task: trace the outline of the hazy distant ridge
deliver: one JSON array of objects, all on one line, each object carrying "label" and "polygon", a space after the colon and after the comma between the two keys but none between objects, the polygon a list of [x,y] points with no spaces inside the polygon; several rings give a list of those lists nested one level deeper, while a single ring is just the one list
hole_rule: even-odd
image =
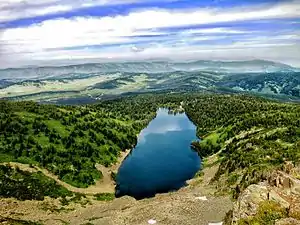
[{"label": "hazy distant ridge", "polygon": [[84,99],[84,102],[94,101],[109,96],[117,96],[123,94],[134,93],[168,91],[193,91],[206,90],[204,91],[248,92],[260,94],[274,95],[281,98],[295,98],[300,99],[300,69],[284,64],[261,60],[253,60],[251,61],[233,61],[229,62],[219,61],[168,62],[164,61],[125,62],[123,63],[94,63],[53,67],[25,68],[0,70],[0,98],[22,99],[40,101],[56,101],[59,99]]},{"label": "hazy distant ridge", "polygon": [[125,73],[162,73],[180,71],[202,71],[211,72],[234,73],[263,72],[293,71],[300,71],[299,69],[285,64],[262,60],[240,61],[202,61],[184,62],[168,62],[164,61],[150,62],[145,61],[143,62],[134,62],[112,63],[96,63],[72,65],[55,67],[42,67],[20,68],[12,68],[0,70],[0,79],[5,79],[9,80],[18,79],[41,79],[58,78],[63,75],[86,74],[95,74],[118,73],[116,72]]}]

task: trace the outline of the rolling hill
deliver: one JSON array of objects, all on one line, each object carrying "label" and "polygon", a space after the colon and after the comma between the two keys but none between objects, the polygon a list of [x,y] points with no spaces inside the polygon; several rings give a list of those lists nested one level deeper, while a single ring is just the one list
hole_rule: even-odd
[{"label": "rolling hill", "polygon": [[208,91],[245,92],[249,92],[281,98],[298,100],[300,96],[300,69],[284,64],[261,60],[253,60],[251,61],[236,61],[232,62],[218,61],[169,62],[162,61],[111,63],[99,63],[75,65],[56,67],[49,67],[9,69],[0,70],[0,98],[54,102],[78,99],[84,102],[96,101],[104,98],[126,94],[135,93],[166,91],[196,91],[203,90]]}]

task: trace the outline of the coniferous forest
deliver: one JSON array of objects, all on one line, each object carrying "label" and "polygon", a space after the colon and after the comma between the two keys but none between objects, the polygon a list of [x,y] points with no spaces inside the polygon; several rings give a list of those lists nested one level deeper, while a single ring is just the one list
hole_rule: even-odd
[{"label": "coniferous forest", "polygon": [[[121,151],[133,148],[137,141],[137,135],[155,116],[156,110],[160,107],[167,107],[175,111],[182,105],[188,116],[197,126],[197,134],[202,141],[192,142],[192,146],[202,158],[218,153],[220,157],[220,167],[214,180],[225,179],[227,184],[221,188],[234,192],[235,197],[242,190],[252,183],[256,183],[266,178],[271,171],[282,166],[285,161],[291,161],[295,164],[300,163],[300,105],[292,103],[285,103],[244,95],[225,95],[193,93],[179,94],[149,94],[127,97],[104,101],[95,104],[76,106],[64,106],[41,104],[30,102],[20,102],[0,101],[0,162],[17,162],[41,167],[56,175],[63,181],[77,187],[87,187],[103,176],[96,168],[96,163],[108,166],[116,162]],[[39,187],[37,179],[30,178],[29,174],[10,170],[3,165],[0,169],[1,182],[0,195],[6,197],[14,177],[23,177],[22,182],[35,183],[35,187]],[[56,197],[61,194],[65,196],[69,193],[62,189],[61,191],[45,194],[48,190],[44,190],[44,195]],[[25,199],[31,198],[38,199],[39,193],[31,194],[36,197],[27,196]],[[49,187],[56,185],[44,179],[39,179],[49,183]],[[18,187],[23,187],[19,182]],[[36,173],[35,177],[41,176]]]}]

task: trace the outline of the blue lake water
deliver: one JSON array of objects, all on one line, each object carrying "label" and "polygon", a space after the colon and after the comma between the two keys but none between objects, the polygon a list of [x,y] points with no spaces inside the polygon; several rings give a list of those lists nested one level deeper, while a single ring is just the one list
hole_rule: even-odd
[{"label": "blue lake water", "polygon": [[186,184],[186,180],[191,179],[200,168],[201,161],[197,153],[191,149],[190,145],[192,141],[197,139],[196,134],[196,127],[188,118],[185,113],[173,115],[168,113],[168,109],[158,109],[157,115],[139,135],[137,145],[123,162],[118,172],[117,177],[116,196],[119,197],[124,195],[128,195],[140,199],[153,196],[157,193],[167,192],[177,190]]}]

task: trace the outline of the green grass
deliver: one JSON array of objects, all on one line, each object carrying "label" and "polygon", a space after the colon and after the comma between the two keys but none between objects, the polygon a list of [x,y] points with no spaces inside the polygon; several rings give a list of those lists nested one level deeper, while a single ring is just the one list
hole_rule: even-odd
[{"label": "green grass", "polygon": [[31,120],[31,122],[34,118],[38,117],[38,115],[34,113],[23,111],[21,112],[16,112],[17,116],[18,115],[22,118],[26,119],[27,120]]},{"label": "green grass", "polygon": [[21,156],[23,157],[20,157],[16,159],[15,158],[16,162],[24,164],[34,165],[38,165],[38,163],[36,161],[29,157]]},{"label": "green grass", "polygon": [[220,166],[215,178],[216,181],[226,181],[219,186],[243,190],[250,184],[264,180],[271,171],[280,168],[284,161],[289,160],[296,164],[300,162],[300,115],[300,104],[287,104],[244,95],[227,95],[188,93],[171,94],[165,93],[155,95],[149,94],[116,99],[109,101],[102,101],[97,104],[84,106],[68,107],[49,105],[41,105],[31,102],[15,102],[0,101],[0,113],[1,125],[0,140],[0,161],[12,161],[35,162],[68,183],[80,187],[86,187],[95,183],[101,176],[95,167],[96,163],[108,166],[116,161],[121,151],[130,148],[135,145],[137,140],[136,136],[154,117],[158,107],[169,107],[174,110],[183,102],[185,111],[188,116],[197,127],[197,135],[204,140],[192,144],[202,158],[218,153]]},{"label": "green grass", "polygon": [[210,142],[214,145],[217,144],[217,140],[218,140],[221,134],[217,132],[213,132],[208,135],[206,136],[205,137],[202,141],[203,143]]},{"label": "green grass", "polygon": [[114,193],[98,193],[100,194],[96,194],[94,195],[95,199],[95,200],[100,201],[110,201],[114,199],[115,199],[115,197]]},{"label": "green grass", "polygon": [[274,202],[270,201],[266,201],[261,203],[258,209],[258,213],[253,217],[249,217],[249,218],[238,221],[238,225],[274,225],[276,220],[288,217],[288,215],[287,210],[280,207],[280,205]]},{"label": "green grass", "polygon": [[0,101],[0,110],[1,128],[4,132],[0,132],[0,162],[7,162],[12,161],[30,164],[39,164],[39,166],[45,168],[57,176],[64,181],[76,187],[86,187],[95,184],[96,180],[101,179],[102,175],[96,168],[96,163],[108,166],[116,162],[119,155],[122,150],[128,149],[135,145],[137,140],[136,135],[152,118],[152,116],[156,110],[156,106],[147,107],[147,112],[142,108],[131,106],[138,105],[134,100],[130,99],[122,101],[102,102],[101,104],[84,106],[71,107],[69,106],[41,105],[31,102],[18,102]]},{"label": "green grass", "polygon": [[3,224],[16,225],[42,225],[42,223],[38,222],[29,221],[18,219],[14,219],[0,216],[0,223],[3,222]]},{"label": "green grass", "polygon": [[16,159],[11,155],[3,153],[0,152],[0,163],[7,162],[12,162]]},{"label": "green grass", "polygon": [[27,171],[23,171],[17,168],[15,169],[8,166],[0,165],[0,181],[1,179],[0,188],[0,197],[14,197],[20,200],[29,200],[34,199],[39,200],[43,200],[45,196],[56,198],[70,196],[74,195],[65,188],[59,185],[52,179],[47,177],[40,172],[31,173]]},{"label": "green grass", "polygon": [[65,137],[69,135],[70,132],[65,129],[67,128],[63,125],[62,125],[60,121],[56,120],[47,120],[49,121],[45,121],[45,122],[51,130],[52,129],[53,129],[58,132],[58,135],[59,133],[61,137]]},{"label": "green grass", "polygon": [[299,131],[300,118],[299,114],[300,110],[299,104],[286,104],[248,96],[212,95],[208,95],[201,98],[197,98],[186,104],[185,109],[189,117],[196,123],[198,135],[203,136],[202,142],[194,142],[192,146],[203,157],[208,157],[218,152],[220,166],[213,180],[216,182],[221,192],[228,193],[232,193],[235,199],[248,186],[268,179],[273,170],[280,169],[285,161],[291,161],[295,164],[300,163],[300,129]]}]

